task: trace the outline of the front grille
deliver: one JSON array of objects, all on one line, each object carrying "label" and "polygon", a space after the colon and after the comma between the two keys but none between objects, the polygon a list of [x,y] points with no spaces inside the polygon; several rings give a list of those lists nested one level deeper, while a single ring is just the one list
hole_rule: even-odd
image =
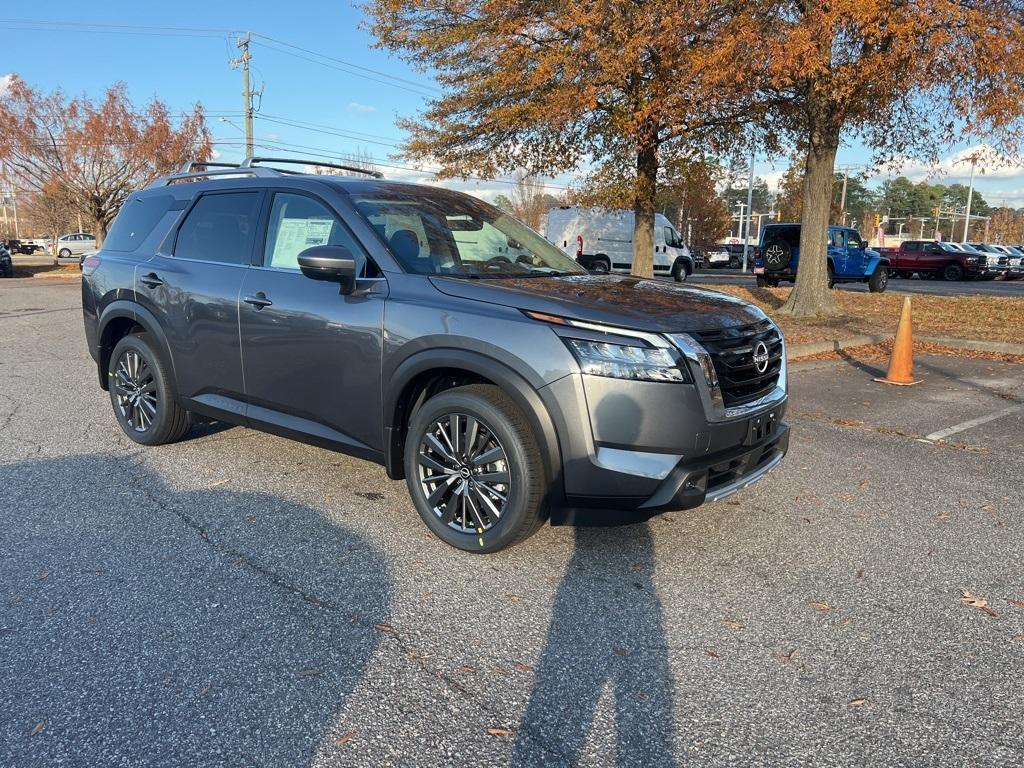
[{"label": "front grille", "polygon": [[[769,320],[765,319],[759,323],[720,330],[698,332],[694,334],[711,356],[721,388],[724,404],[728,407],[749,403],[771,392],[778,382],[782,366],[783,344],[779,332]],[[758,372],[754,359],[754,349],[759,341],[763,341],[768,351],[768,365],[763,373]]]}]

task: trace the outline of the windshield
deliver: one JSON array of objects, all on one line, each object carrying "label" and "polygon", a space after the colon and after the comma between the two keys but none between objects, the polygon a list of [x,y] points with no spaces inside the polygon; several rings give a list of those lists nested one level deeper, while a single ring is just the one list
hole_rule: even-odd
[{"label": "windshield", "polygon": [[375,229],[407,271],[420,274],[490,279],[529,276],[551,276],[586,273],[582,267],[524,224],[482,201],[457,192],[421,186],[407,188],[397,185],[362,196],[352,196],[358,211]]}]

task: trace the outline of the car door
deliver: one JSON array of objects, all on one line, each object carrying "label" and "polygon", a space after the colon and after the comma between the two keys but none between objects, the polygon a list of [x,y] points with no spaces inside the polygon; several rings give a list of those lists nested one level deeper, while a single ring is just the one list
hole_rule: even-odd
[{"label": "car door", "polygon": [[922,244],[920,253],[918,255],[918,269],[927,272],[940,271],[946,262],[945,253],[938,243],[934,242],[926,242]]},{"label": "car door", "polygon": [[846,244],[846,255],[845,274],[850,277],[863,277],[867,266],[867,253],[866,249],[862,247],[860,234],[855,230],[845,230]]},{"label": "car door", "polygon": [[834,273],[837,277],[846,275],[846,261],[847,257],[846,248],[846,239],[844,230],[831,227],[828,231],[828,241],[827,250],[833,264]]},{"label": "car door", "polygon": [[189,401],[189,406],[214,416],[216,411],[240,416],[245,414],[238,323],[238,301],[244,276],[249,269],[264,191],[251,189],[212,191],[199,195],[183,218],[165,252],[159,252],[149,261],[140,263],[135,270],[136,299],[155,315],[169,345],[179,395]]},{"label": "car door", "polygon": [[[384,309],[388,286],[338,213],[321,198],[295,189],[275,190],[267,204],[265,231],[257,262],[245,277],[240,306],[240,331],[248,417],[250,422],[282,434],[342,445],[355,454],[368,454],[383,451],[382,391],[381,378]],[[308,247],[324,244],[346,246],[357,262],[359,278],[354,293],[342,296],[337,283],[309,279],[298,269],[297,256]]]}]

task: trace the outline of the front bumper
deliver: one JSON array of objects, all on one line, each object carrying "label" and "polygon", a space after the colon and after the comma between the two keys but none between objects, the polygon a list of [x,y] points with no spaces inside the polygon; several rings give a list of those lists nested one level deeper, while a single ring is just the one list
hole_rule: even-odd
[{"label": "front bumper", "polygon": [[580,511],[611,510],[605,519],[614,522],[642,519],[663,511],[694,508],[706,501],[721,499],[755,482],[777,465],[788,449],[789,426],[783,421],[788,400],[785,355],[776,390],[755,402],[727,408],[695,367],[693,384],[630,381],[573,373],[546,386],[540,392],[556,424],[562,457],[563,510],[553,512],[553,523],[576,522]]}]

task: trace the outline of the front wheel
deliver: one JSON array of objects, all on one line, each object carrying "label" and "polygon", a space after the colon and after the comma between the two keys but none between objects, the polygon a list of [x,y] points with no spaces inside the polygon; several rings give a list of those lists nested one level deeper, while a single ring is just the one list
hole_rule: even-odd
[{"label": "front wheel", "polygon": [[505,393],[493,385],[470,385],[445,391],[428,400],[413,416],[407,433],[404,460],[408,489],[422,520],[435,535],[452,546],[473,553],[491,553],[519,543],[533,533],[544,520],[547,480],[543,460],[535,437],[523,413]]},{"label": "front wheel", "polygon": [[684,262],[678,262],[673,266],[672,273],[673,279],[677,282],[684,282],[687,278],[691,271]]},{"label": "front wheel", "polygon": [[870,277],[868,281],[869,292],[884,292],[888,284],[888,268],[880,266],[875,271]]},{"label": "front wheel", "polygon": [[829,290],[835,288],[835,283],[834,268],[830,263],[827,267],[827,281]]},{"label": "front wheel", "polygon": [[69,258],[72,254],[70,250],[65,248],[59,250],[58,256],[61,258]]},{"label": "front wheel", "polygon": [[943,278],[947,281],[959,281],[963,279],[964,275],[964,270],[959,264],[951,263],[946,265],[942,272]]}]

